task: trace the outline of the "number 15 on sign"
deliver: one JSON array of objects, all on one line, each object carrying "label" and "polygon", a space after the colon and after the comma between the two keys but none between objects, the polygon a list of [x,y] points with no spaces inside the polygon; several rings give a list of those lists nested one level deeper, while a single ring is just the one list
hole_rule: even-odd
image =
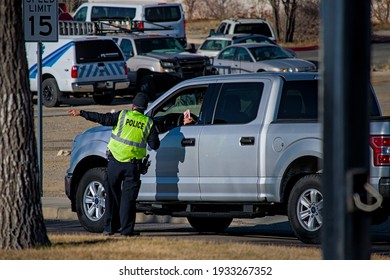
[{"label": "number 15 on sign", "polygon": [[25,41],[30,42],[36,42],[40,41],[45,42],[54,42],[58,41],[58,0],[24,0],[23,4]]}]

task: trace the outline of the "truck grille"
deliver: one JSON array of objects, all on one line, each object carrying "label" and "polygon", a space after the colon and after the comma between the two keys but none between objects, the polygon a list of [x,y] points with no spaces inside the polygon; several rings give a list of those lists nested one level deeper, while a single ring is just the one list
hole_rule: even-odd
[{"label": "truck grille", "polygon": [[179,59],[178,61],[180,66],[181,72],[181,78],[184,79],[188,79],[200,76],[203,76],[205,72],[205,60],[202,58],[186,58],[184,59]]}]

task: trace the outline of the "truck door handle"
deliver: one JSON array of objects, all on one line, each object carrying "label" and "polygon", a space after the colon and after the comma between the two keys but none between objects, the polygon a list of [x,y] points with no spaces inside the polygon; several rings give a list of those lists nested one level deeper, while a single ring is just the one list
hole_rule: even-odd
[{"label": "truck door handle", "polygon": [[245,145],[254,145],[255,139],[254,137],[241,137],[240,140],[240,144],[244,146]]},{"label": "truck door handle", "polygon": [[98,67],[103,67],[104,65],[103,61],[102,63],[101,61],[99,64],[98,62]]},{"label": "truck door handle", "polygon": [[183,138],[181,142],[181,144],[183,147],[186,146],[195,146],[195,139],[193,138]]}]

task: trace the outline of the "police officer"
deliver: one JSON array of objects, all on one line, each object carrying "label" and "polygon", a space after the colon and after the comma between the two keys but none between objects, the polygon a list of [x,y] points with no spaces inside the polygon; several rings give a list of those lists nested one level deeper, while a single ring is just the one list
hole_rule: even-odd
[{"label": "police officer", "polygon": [[139,233],[134,231],[136,212],[136,201],[141,184],[140,175],[140,165],[142,158],[146,156],[146,146],[149,145],[153,150],[157,150],[160,145],[160,141],[158,137],[158,133],[153,123],[152,119],[143,114],[148,104],[148,96],[142,92],[137,94],[133,100],[132,110],[123,110],[116,113],[109,113],[103,114],[73,109],[68,112],[73,116],[81,116],[88,120],[99,123],[106,126],[113,126],[111,137],[107,146],[108,166],[105,184],[106,190],[104,235],[112,235],[120,229],[121,236],[130,236],[139,235]]}]

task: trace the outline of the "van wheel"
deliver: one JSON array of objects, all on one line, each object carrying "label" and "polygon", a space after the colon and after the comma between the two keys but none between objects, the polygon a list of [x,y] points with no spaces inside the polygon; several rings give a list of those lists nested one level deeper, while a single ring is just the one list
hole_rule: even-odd
[{"label": "van wheel", "polygon": [[56,80],[53,78],[47,78],[49,79],[45,79],[42,83],[42,103],[47,107],[55,107],[59,106],[61,93],[58,87]]},{"label": "van wheel", "polygon": [[115,95],[112,93],[107,93],[103,94],[93,95],[94,102],[100,105],[108,105],[112,103],[114,99]]},{"label": "van wheel", "polygon": [[146,75],[142,77],[139,84],[139,90],[145,93],[149,96],[150,100],[154,100],[156,96],[156,87],[155,82],[152,75]]},{"label": "van wheel", "polygon": [[85,173],[82,177],[78,186],[76,196],[76,209],[79,221],[84,228],[88,231],[97,233],[103,231],[104,227],[105,199],[106,193],[104,187],[104,182],[106,174],[106,168],[92,168]]},{"label": "van wheel", "polygon": [[231,223],[233,219],[234,218],[227,218],[199,217],[187,217],[187,219],[190,224],[196,231],[203,232],[221,232],[228,228]]},{"label": "van wheel", "polygon": [[323,196],[320,190],[321,186],[321,176],[317,174],[303,176],[293,187],[288,203],[288,216],[291,227],[297,237],[304,243],[316,244],[320,243],[320,231],[323,221],[322,209],[323,211]]}]

